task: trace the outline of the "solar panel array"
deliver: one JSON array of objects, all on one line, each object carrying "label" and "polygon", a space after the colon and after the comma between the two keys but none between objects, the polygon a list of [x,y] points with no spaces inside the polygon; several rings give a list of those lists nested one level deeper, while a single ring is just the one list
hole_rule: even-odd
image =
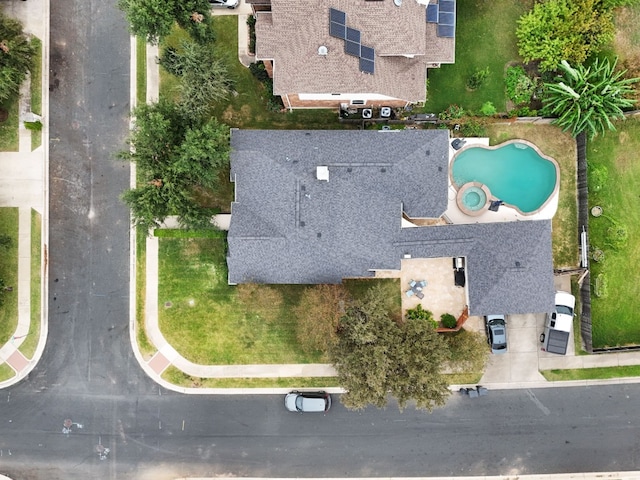
[{"label": "solar panel array", "polygon": [[370,74],[374,74],[375,70],[375,49],[361,44],[361,31],[346,26],[346,13],[330,7],[329,12],[329,21],[330,19],[329,31],[330,35],[334,37],[339,38],[345,41],[344,49],[345,53],[359,58],[359,63],[360,71]]},{"label": "solar panel array", "polygon": [[426,14],[426,21],[429,23],[437,23],[437,35],[441,37],[450,38],[455,38],[455,0],[439,0],[438,4],[431,4],[427,5]]}]

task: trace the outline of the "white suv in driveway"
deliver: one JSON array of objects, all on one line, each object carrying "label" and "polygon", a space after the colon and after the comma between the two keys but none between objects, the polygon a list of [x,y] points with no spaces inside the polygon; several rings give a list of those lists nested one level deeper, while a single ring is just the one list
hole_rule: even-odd
[{"label": "white suv in driveway", "polygon": [[209,0],[209,2],[212,8],[227,8],[232,9],[236,8],[239,4],[241,0]]}]

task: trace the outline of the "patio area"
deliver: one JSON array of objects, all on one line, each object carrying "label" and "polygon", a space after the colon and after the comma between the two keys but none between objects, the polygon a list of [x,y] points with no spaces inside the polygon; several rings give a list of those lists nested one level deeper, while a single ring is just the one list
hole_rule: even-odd
[{"label": "patio area", "polygon": [[[402,291],[402,306],[403,316],[407,309],[415,308],[420,303],[423,308],[432,312],[434,319],[439,321],[441,315],[448,312],[458,318],[467,304],[465,288],[455,286],[454,279],[453,258],[446,258],[424,259],[402,259],[400,272],[394,271],[376,272],[376,277],[387,277],[400,278]],[[406,292],[411,289],[411,281],[419,282],[424,280],[426,284],[419,292],[424,296],[421,300],[415,293],[408,297]]]}]

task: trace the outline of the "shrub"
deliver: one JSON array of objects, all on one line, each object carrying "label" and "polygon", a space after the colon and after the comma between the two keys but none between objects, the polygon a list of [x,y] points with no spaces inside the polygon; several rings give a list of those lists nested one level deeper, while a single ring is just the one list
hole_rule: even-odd
[{"label": "shrub", "polygon": [[250,71],[256,79],[262,82],[266,81],[269,77],[263,62],[261,61],[256,63],[252,63],[248,66]]},{"label": "shrub", "polygon": [[594,248],[592,254],[592,260],[598,263],[600,263],[604,262],[605,256],[604,251],[598,248]]},{"label": "shrub", "polygon": [[538,111],[527,106],[525,106],[509,111],[509,115],[513,117],[534,117],[538,115]]},{"label": "shrub", "polygon": [[448,313],[445,313],[441,315],[440,319],[441,323],[444,328],[455,328],[457,324],[457,320],[453,315]]},{"label": "shrub", "polygon": [[605,185],[608,179],[608,170],[606,166],[598,164],[594,164],[588,163],[588,177],[589,189],[595,192],[600,191]]},{"label": "shrub", "polygon": [[406,318],[409,320],[433,320],[432,312],[423,309],[422,305],[418,304],[415,308],[406,310]]},{"label": "shrub", "polygon": [[453,372],[482,372],[488,358],[489,351],[486,347],[486,338],[483,334],[476,332],[472,332],[462,329],[454,334],[447,334],[443,336],[449,348],[448,368]]},{"label": "shrub", "polygon": [[250,15],[247,20],[247,24],[249,28],[249,52],[255,55],[256,37],[255,29],[256,19],[254,15]]},{"label": "shrub", "polygon": [[489,101],[486,101],[482,106],[480,110],[480,113],[484,116],[492,116],[496,114],[497,110],[493,103]]},{"label": "shrub", "polygon": [[467,79],[466,86],[471,90],[475,90],[479,88],[485,81],[489,75],[490,71],[489,72],[489,67],[482,69],[478,69]]},{"label": "shrub", "polygon": [[462,124],[461,125],[460,132],[462,136],[467,137],[483,137],[487,136],[486,134],[486,130],[483,124],[475,120],[470,120]]},{"label": "shrub", "polygon": [[514,104],[518,105],[528,103],[531,99],[536,89],[536,83],[530,78],[528,76],[522,66],[507,67],[505,79],[506,90],[507,96]]},{"label": "shrub", "polygon": [[442,120],[450,120],[457,119],[463,117],[465,112],[463,108],[455,104],[451,104],[447,109],[439,113],[439,118]]}]

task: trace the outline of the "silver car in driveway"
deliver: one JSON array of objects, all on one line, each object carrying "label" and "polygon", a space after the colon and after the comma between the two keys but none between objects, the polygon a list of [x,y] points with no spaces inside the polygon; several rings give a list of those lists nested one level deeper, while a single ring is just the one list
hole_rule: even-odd
[{"label": "silver car in driveway", "polygon": [[239,4],[241,0],[209,0],[211,7],[216,8],[227,8],[232,9],[236,8]]},{"label": "silver car in driveway", "polygon": [[293,391],[285,396],[284,403],[286,409],[292,412],[304,413],[309,412],[328,412],[332,402],[330,394],[324,391],[306,392]]},{"label": "silver car in driveway", "polygon": [[492,353],[497,354],[502,354],[507,352],[507,344],[506,323],[504,315],[489,315],[485,317],[485,327],[489,344],[491,348]]}]

